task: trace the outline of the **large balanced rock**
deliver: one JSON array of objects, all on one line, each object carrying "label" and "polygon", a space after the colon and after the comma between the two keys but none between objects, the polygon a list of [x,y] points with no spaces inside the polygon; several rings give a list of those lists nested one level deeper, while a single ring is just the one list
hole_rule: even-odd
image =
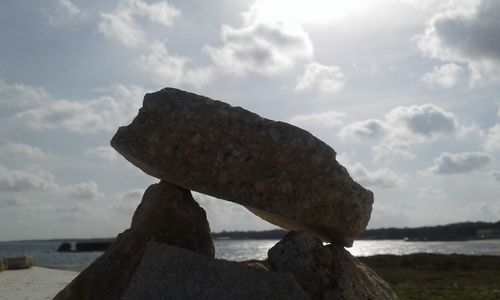
[{"label": "large balanced rock", "polygon": [[291,232],[268,251],[268,264],[272,270],[292,273],[301,287],[310,295],[311,299],[376,300],[386,300],[397,299],[397,297],[388,285],[371,270],[360,262],[342,247],[331,245],[324,246],[322,242],[309,234],[304,232]]},{"label": "large balanced rock", "polygon": [[127,288],[144,253],[147,243],[151,240],[176,246],[198,253],[207,257],[214,258],[214,249],[210,231],[205,212],[193,199],[190,192],[166,182],[151,185],[146,191],[141,203],[134,214],[131,228],[120,234],[107,251],[86,269],[82,272],[55,297],[56,300],[67,299],[120,299],[123,293]]},{"label": "large balanced rock", "polygon": [[352,180],[345,168],[336,161],[336,151],[306,131],[286,123],[269,120],[239,107],[233,107],[225,103],[176,89],[168,88],[146,95],[138,115],[128,127],[120,127],[110,144],[127,159],[148,174],[185,188],[244,205],[257,215],[277,225],[290,230],[308,230],[324,240],[341,243],[347,246],[351,245],[354,238],[364,230],[369,220],[373,201],[373,194]]},{"label": "large balanced rock", "polygon": [[276,272],[268,272],[244,265],[240,263],[209,258],[180,248],[157,243],[149,243],[141,262],[123,297],[124,300],[149,299],[212,299],[216,300],[251,299],[310,299],[298,285],[291,274]]}]

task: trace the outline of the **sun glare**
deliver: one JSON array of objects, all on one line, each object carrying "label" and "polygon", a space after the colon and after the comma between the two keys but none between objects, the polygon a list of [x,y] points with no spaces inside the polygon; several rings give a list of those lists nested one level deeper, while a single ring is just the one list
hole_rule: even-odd
[{"label": "sun glare", "polygon": [[257,0],[254,9],[254,17],[261,21],[294,21],[304,23],[326,23],[354,15],[358,15],[369,10],[377,1],[373,0],[310,0]]}]

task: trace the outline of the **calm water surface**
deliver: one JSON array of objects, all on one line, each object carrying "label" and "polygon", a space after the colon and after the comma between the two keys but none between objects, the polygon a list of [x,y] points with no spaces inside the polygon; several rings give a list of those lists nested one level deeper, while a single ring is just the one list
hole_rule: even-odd
[{"label": "calm water surface", "polygon": [[[471,255],[500,255],[500,240],[463,241],[457,242],[406,242],[398,240],[380,240],[376,241],[356,241],[353,247],[348,249],[354,256],[368,256],[380,254],[389,254],[402,255],[414,253],[439,253],[446,254],[455,253]],[[34,257],[38,265],[53,268],[81,271],[103,253],[101,252],[61,253],[56,251],[61,242],[45,241],[25,241],[23,242],[0,242],[0,258],[5,257],[10,257],[22,255],[30,255]],[[261,260],[266,258],[268,249],[277,243],[277,240],[214,240],[217,258],[239,261],[253,259],[257,259]]]}]

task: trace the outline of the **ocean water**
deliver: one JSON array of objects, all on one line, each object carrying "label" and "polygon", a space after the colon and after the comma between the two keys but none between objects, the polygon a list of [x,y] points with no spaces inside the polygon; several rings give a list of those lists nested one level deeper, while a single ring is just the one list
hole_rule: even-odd
[{"label": "ocean water", "polygon": [[[446,242],[406,242],[399,240],[379,240],[375,241],[355,241],[353,247],[347,249],[355,256],[369,256],[381,254],[387,254],[402,255],[414,253],[434,253],[449,254],[454,253],[472,255],[500,255],[500,240],[489,240]],[[61,269],[81,271],[103,253],[101,252],[60,253],[56,251],[61,242],[47,241],[23,241],[21,242],[0,242],[0,258],[27,255],[33,256],[39,266]],[[216,255],[219,258],[238,261],[257,259],[261,260],[267,258],[267,251],[279,241],[275,240],[214,240]]]}]

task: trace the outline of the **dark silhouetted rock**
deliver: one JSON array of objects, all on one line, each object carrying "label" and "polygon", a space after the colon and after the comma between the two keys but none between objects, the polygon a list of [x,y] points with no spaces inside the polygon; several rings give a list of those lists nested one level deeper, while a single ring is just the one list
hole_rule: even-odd
[{"label": "dark silhouetted rock", "polygon": [[149,243],[142,260],[123,298],[125,300],[150,299],[206,299],[223,300],[268,299],[272,300],[287,299],[309,299],[290,274],[277,272],[270,272],[247,266],[240,263],[208,258],[180,248],[157,243]]},{"label": "dark silhouetted rock", "polygon": [[62,244],[58,247],[57,251],[60,252],[70,252],[72,251],[71,247],[71,243],[63,242],[65,243],[60,243]]},{"label": "dark silhouetted rock", "polygon": [[8,270],[26,269],[30,268],[35,265],[35,260],[30,256],[20,256],[22,257],[4,258],[3,261],[5,265]]},{"label": "dark silhouetted rock", "polygon": [[79,252],[86,252],[101,251],[105,251],[111,246],[112,242],[77,242],[76,245],[76,251]]},{"label": "dark silhouetted rock", "polygon": [[268,264],[272,270],[292,273],[301,287],[314,299],[375,300],[384,300],[397,299],[397,297],[388,285],[371,270],[360,262],[342,247],[331,245],[324,246],[320,240],[305,232],[291,232],[284,238],[268,251]]},{"label": "dark silhouetted rock", "polygon": [[352,244],[353,239],[366,228],[372,208],[373,194],[352,180],[345,168],[336,161],[336,151],[306,131],[283,122],[277,122],[263,118],[240,107],[233,107],[223,102],[175,89],[169,88],[146,95],[138,115],[129,126],[119,128],[110,144],[127,159],[148,174],[185,188],[244,205],[255,214],[277,225],[290,230],[307,230],[326,241],[336,242],[348,246]]},{"label": "dark silhouetted rock", "polygon": [[146,191],[141,202],[133,216],[131,228],[120,234],[108,250],[86,269],[82,272],[55,297],[56,300],[67,299],[120,299],[141,260],[147,244],[151,240],[176,246],[213,258],[215,253],[205,212],[193,199],[190,192],[166,182],[150,185]]}]

